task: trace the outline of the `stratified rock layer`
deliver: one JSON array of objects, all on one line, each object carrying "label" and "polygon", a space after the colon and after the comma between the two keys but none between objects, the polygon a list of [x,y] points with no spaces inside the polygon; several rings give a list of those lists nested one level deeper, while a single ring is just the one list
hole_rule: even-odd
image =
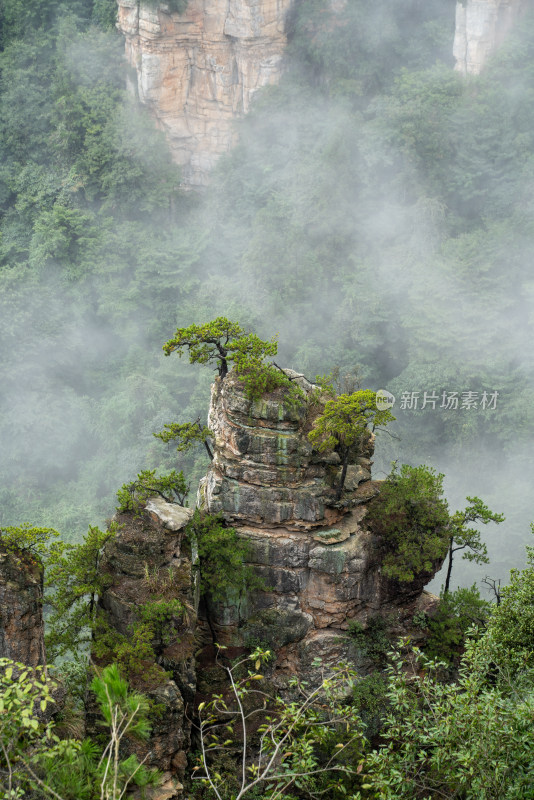
[{"label": "stratified rock layer", "polygon": [[[198,503],[210,513],[222,513],[227,521],[262,526],[282,526],[289,530],[307,530],[336,523],[348,509],[342,504],[336,504],[335,484],[339,477],[339,456],[333,452],[321,453],[313,448],[308,438],[314,416],[320,413],[322,406],[305,402],[295,405],[284,403],[287,399],[281,390],[252,402],[245,395],[241,384],[231,373],[223,382],[218,378],[213,386],[208,424],[215,437],[214,460],[206,477],[201,483]],[[369,477],[369,460],[362,456],[360,463],[351,469],[347,486],[352,490]],[[361,454],[368,457],[372,448],[371,442]],[[308,383],[307,397],[315,390]]]},{"label": "stratified rock layer", "polygon": [[175,160],[182,166],[184,184],[201,185],[206,183],[208,173],[220,155],[227,151],[234,141],[233,121],[247,111],[254,93],[263,86],[277,82],[280,76],[282,57],[286,43],[286,16],[294,0],[190,0],[182,14],[170,11],[166,3],[148,3],[136,0],[118,0],[118,28],[125,35],[127,59],[137,72],[138,93],[141,101],[150,107],[168,137]]},{"label": "stratified rock layer", "polygon": [[456,28],[454,44],[454,56],[456,60],[456,69],[463,74],[479,74],[488,58],[498,47],[524,11],[531,5],[530,0],[465,0],[465,2],[458,2],[456,8]]},{"label": "stratified rock layer", "polygon": [[43,569],[28,553],[15,553],[0,546],[0,657],[8,658],[32,667],[43,664],[45,660],[43,610]]}]

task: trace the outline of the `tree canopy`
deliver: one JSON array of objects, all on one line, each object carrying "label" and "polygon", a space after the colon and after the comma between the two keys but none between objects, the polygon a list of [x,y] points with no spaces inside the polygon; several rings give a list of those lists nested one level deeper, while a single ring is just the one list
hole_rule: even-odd
[{"label": "tree canopy", "polygon": [[348,462],[351,454],[360,444],[369,430],[373,431],[378,428],[384,428],[390,422],[396,420],[388,409],[379,409],[376,404],[376,392],[369,390],[360,390],[351,394],[343,394],[326,402],[323,413],[316,418],[312,429],[309,434],[309,439],[320,451],[335,450],[339,453],[342,465],[342,471],[337,491],[337,500],[341,497],[346,477]]},{"label": "tree canopy", "polygon": [[229,369],[229,362],[235,362],[242,372],[250,365],[259,365],[266,356],[277,355],[277,343],[275,338],[269,341],[263,341],[255,333],[246,333],[239,324],[224,317],[219,317],[212,321],[201,325],[194,324],[185,328],[178,328],[174,336],[163,345],[165,356],[175,352],[181,357],[185,349],[188,351],[190,363],[198,363],[202,364],[215,363],[220,377],[224,379]]}]

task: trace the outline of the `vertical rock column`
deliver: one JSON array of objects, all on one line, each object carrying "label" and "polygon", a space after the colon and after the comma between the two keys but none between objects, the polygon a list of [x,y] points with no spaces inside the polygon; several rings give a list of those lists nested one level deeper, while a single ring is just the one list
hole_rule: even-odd
[{"label": "vertical rock column", "polygon": [[[190,745],[191,712],[196,688],[193,640],[196,616],[191,558],[184,530],[192,515],[192,510],[153,497],[146,505],[144,512],[136,515],[130,512],[116,516],[121,530],[107,543],[100,566],[101,571],[109,577],[109,583],[100,600],[101,612],[111,628],[127,638],[132,638],[134,624],[140,622],[143,605],[163,601],[178,600],[184,610],[181,616],[170,621],[152,643],[156,661],[143,661],[141,670],[127,676],[132,686],[146,693],[161,710],[153,722],[150,740],[135,747],[138,756],[164,773],[165,783],[171,793],[164,796],[173,798],[180,788],[178,778],[182,777],[187,763],[186,753]],[[155,667],[161,672],[153,678]],[[168,677],[161,674],[164,669]]]},{"label": "vertical rock column", "polygon": [[456,60],[455,69],[463,74],[479,74],[484,66],[488,58],[504,40],[509,31],[530,4],[529,0],[466,0],[456,4],[456,28],[453,53]]},{"label": "vertical rock column", "polygon": [[210,170],[220,155],[228,151],[235,139],[233,124],[235,119],[248,111],[252,97],[259,88],[278,82],[281,73],[282,57],[286,44],[286,16],[294,0],[189,0],[183,13],[173,12],[167,3],[149,3],[137,0],[118,0],[118,27],[125,37],[127,59],[137,74],[138,93],[141,101],[149,106],[168,138],[175,161],[182,166],[184,183],[195,186],[205,184]]},{"label": "vertical rock column", "polygon": [[263,643],[276,654],[273,673],[282,677],[295,672],[312,683],[320,673],[314,665],[317,656],[330,665],[348,659],[364,673],[370,665],[346,633],[354,619],[364,625],[374,614],[397,620],[412,615],[432,574],[422,574],[402,585],[383,576],[380,563],[385,544],[366,524],[367,510],[380,491],[380,482],[371,480],[372,435],[364,437],[353,454],[341,500],[337,501],[337,487],[341,471],[339,456],[334,452],[317,452],[307,436],[327,397],[319,398],[313,386],[292,372],[308,399],[297,406],[289,404],[282,388],[251,403],[237,377],[231,373],[222,381],[217,378],[213,387],[208,423],[214,435],[214,459],[199,489],[199,506],[211,513],[220,513],[249,545],[248,561],[264,581],[265,589],[234,603],[207,609],[218,643],[237,647]]},{"label": "vertical rock column", "polygon": [[40,564],[27,553],[17,553],[0,546],[0,656],[34,667],[45,663],[43,608],[43,570]]}]

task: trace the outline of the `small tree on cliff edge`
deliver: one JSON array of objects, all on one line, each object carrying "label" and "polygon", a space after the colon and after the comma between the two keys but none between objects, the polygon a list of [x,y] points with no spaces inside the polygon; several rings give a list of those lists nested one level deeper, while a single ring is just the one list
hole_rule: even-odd
[{"label": "small tree on cliff edge", "polygon": [[479,564],[484,563],[489,563],[486,544],[481,541],[480,532],[477,528],[468,527],[469,523],[482,524],[486,525],[490,522],[500,523],[504,521],[504,516],[491,511],[478,497],[467,497],[468,505],[464,510],[455,512],[450,518],[449,530],[450,536],[447,571],[444,589],[445,594],[449,593],[454,553],[464,550],[463,558]]},{"label": "small tree on cliff edge", "polygon": [[242,364],[247,361],[254,362],[261,362],[265,357],[277,355],[277,340],[264,341],[254,334],[245,332],[238,323],[233,322],[223,317],[219,317],[212,321],[201,325],[194,325],[184,328],[178,328],[174,337],[163,345],[164,355],[169,355],[173,352],[177,352],[180,358],[184,350],[188,350],[190,363],[196,363],[207,364],[212,362],[216,363],[219,375],[223,380],[229,370],[229,362],[234,361]]},{"label": "small tree on cliff edge", "polygon": [[369,390],[361,390],[350,394],[343,394],[326,402],[323,414],[316,419],[313,429],[309,434],[309,439],[321,452],[333,449],[338,453],[341,459],[342,469],[339,485],[337,489],[336,500],[340,499],[345,483],[349,458],[367,430],[373,431],[379,427],[383,427],[395,419],[388,409],[378,409],[376,403],[376,392]]},{"label": "small tree on cliff edge", "polygon": [[[246,395],[250,400],[259,399],[266,393],[281,387],[286,390],[284,402],[290,405],[299,403],[303,398],[303,392],[280,367],[265,361],[266,357],[277,355],[277,344],[276,337],[266,342],[253,333],[246,333],[240,325],[221,316],[210,322],[177,329],[175,337],[164,344],[163,349],[167,356],[176,351],[180,357],[187,348],[190,363],[207,364],[214,361],[221,379],[225,378],[230,368],[229,364],[233,363],[237,376],[243,381]],[[165,431],[161,437],[167,442],[171,438],[184,439],[184,431],[173,430],[168,439]]]}]

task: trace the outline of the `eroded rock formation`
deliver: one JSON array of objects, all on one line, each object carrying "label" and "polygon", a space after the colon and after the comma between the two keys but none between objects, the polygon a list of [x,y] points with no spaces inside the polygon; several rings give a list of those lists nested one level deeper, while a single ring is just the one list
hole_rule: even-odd
[{"label": "eroded rock formation", "polygon": [[[336,523],[346,512],[344,504],[335,502],[335,485],[340,469],[340,458],[335,452],[320,453],[312,448],[307,435],[320,408],[318,404],[285,405],[282,391],[253,402],[248,401],[239,382],[230,376],[223,381],[217,379],[213,387],[208,423],[215,436],[214,459],[210,470],[201,483],[199,504],[211,513],[223,512],[227,522],[271,526],[281,525],[288,530],[307,530]],[[359,483],[370,478],[370,456],[373,446],[369,443],[358,464],[352,467],[347,486],[355,490]],[[310,397],[313,388],[309,383],[306,391]],[[301,379],[302,387],[308,383]]]},{"label": "eroded rock formation", "polygon": [[166,3],[152,3],[136,0],[118,0],[118,28],[125,35],[127,59],[137,73],[137,86],[140,99],[149,106],[168,138],[176,162],[182,166],[184,184],[201,185],[206,183],[208,173],[220,155],[227,151],[234,141],[233,121],[248,110],[253,95],[259,88],[278,81],[281,71],[282,56],[286,43],[286,17],[293,0],[190,0],[183,14],[172,12]]},{"label": "eroded rock formation", "polygon": [[456,8],[456,28],[454,44],[454,56],[456,60],[456,69],[463,74],[479,74],[488,58],[503,41],[510,30],[530,4],[530,0],[464,0],[464,2],[458,2]]},{"label": "eroded rock formation", "polygon": [[191,510],[154,498],[148,502],[144,513],[136,515],[129,513],[118,515],[117,520],[122,527],[115,538],[107,543],[100,569],[112,578],[100,601],[108,623],[118,633],[131,638],[134,624],[140,621],[143,604],[159,600],[179,600],[184,610],[180,617],[169,622],[153,644],[158,667],[170,673],[170,677],[158,680],[152,678],[154,662],[142,664],[139,673],[128,676],[133,685],[145,692],[159,708],[161,712],[154,718],[151,736],[148,742],[130,745],[140,758],[147,757],[147,764],[155,766],[165,774],[166,797],[177,797],[181,790],[180,780],[187,764],[186,753],[190,744],[191,711],[196,690],[196,679],[193,641],[196,613],[190,551],[187,544],[184,530],[192,515]]},{"label": "eroded rock formation", "polygon": [[269,588],[235,607],[212,609],[212,624],[220,644],[233,645],[262,642],[277,653],[275,672],[285,674],[297,671],[313,680],[313,660],[318,656],[332,664],[345,657],[366,670],[365,654],[359,654],[346,632],[352,619],[364,623],[377,614],[388,618],[391,629],[402,633],[402,623],[429,600],[422,591],[431,574],[418,575],[413,582],[403,584],[385,577],[380,569],[384,543],[365,524],[367,509],[379,492],[380,483],[372,480],[370,473],[373,444],[371,438],[363,441],[350,469],[341,502],[336,502],[335,488],[340,472],[339,459],[334,452],[322,454],[313,449],[307,437],[314,418],[322,409],[321,402],[311,402],[313,387],[302,382],[309,400],[297,408],[286,405],[283,389],[252,403],[247,399],[239,382],[230,374],[222,383],[218,378],[213,387],[208,423],[215,436],[214,460],[199,490],[199,505],[212,513],[220,513],[251,546],[250,562]]},{"label": "eroded rock formation", "polygon": [[29,553],[17,553],[0,546],[0,657],[5,657],[32,667],[44,664],[45,658],[43,612],[43,568]]}]

